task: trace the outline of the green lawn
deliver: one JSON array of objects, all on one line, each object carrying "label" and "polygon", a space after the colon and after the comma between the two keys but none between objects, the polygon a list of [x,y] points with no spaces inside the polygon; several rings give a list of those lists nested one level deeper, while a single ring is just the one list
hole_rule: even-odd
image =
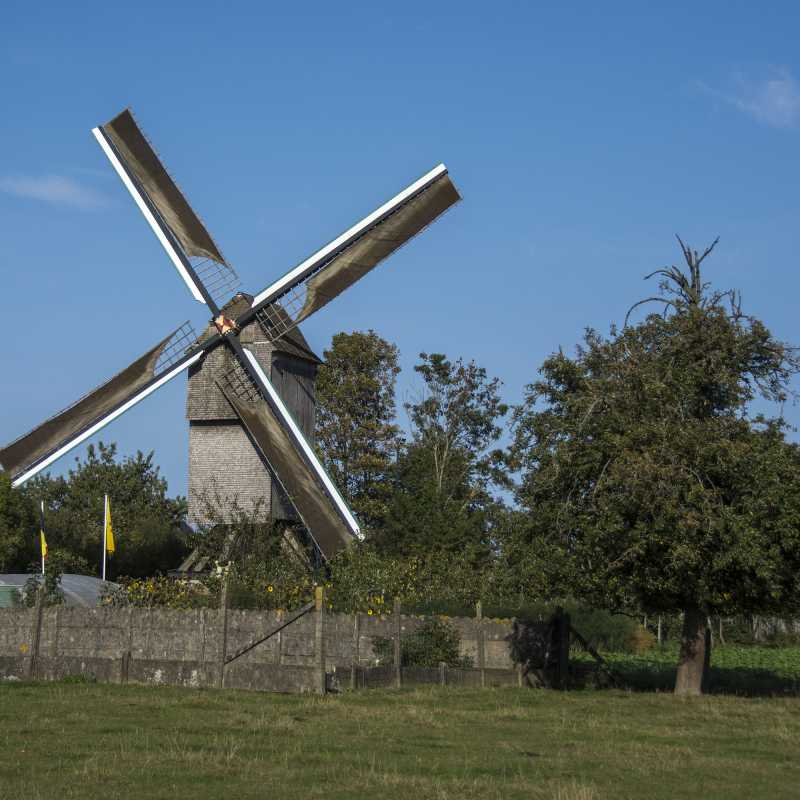
[{"label": "green lawn", "polygon": [[800,698],[771,699],[718,696],[679,700],[667,694],[611,691],[463,690],[434,688],[398,691],[367,691],[323,698],[224,691],[89,684],[0,684],[0,796],[5,800],[45,798],[144,798],[371,798],[413,800],[460,798],[551,798],[585,800],[596,798],[796,798],[800,789]]},{"label": "green lawn", "polygon": [[[709,692],[715,693],[747,695],[800,695],[800,647],[740,646],[728,645],[712,648]],[[617,653],[603,654],[621,685],[632,689],[670,691],[674,686],[678,653],[677,644],[661,648],[655,648],[640,655]],[[576,664],[590,665],[595,664],[587,654],[577,651],[571,655]]]}]

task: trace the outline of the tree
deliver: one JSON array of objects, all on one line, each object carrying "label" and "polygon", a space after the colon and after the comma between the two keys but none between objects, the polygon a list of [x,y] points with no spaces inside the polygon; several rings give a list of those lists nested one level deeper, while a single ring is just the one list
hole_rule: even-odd
[{"label": "tree", "polygon": [[395,381],[399,372],[397,348],[371,330],[367,332],[339,333],[333,337],[331,348],[324,352],[324,363],[319,370],[316,387],[316,443],[322,462],[364,526],[369,529],[380,528],[386,516],[391,488],[389,477],[400,440],[399,430],[395,422]]},{"label": "tree", "polygon": [[167,484],[153,461],[153,453],[125,457],[119,462],[116,457],[116,445],[100,443],[88,446],[84,462],[76,458],[74,467],[66,477],[53,478],[48,475],[35,478],[23,486],[23,492],[35,509],[44,500],[49,545],[86,562],[99,565],[102,551],[102,530],[104,495],[110,496],[117,549],[109,564],[113,575],[144,576],[174,568],[185,555],[187,544],[181,525],[187,511],[184,498],[167,498]]},{"label": "tree", "polygon": [[38,539],[33,538],[39,533],[32,505],[19,490],[13,488],[9,476],[0,472],[0,572],[7,572],[31,561],[37,552]]},{"label": "tree", "polygon": [[487,532],[483,507],[489,498],[466,480],[465,456],[457,451],[448,458],[448,469],[442,475],[442,492],[433,476],[436,470],[431,450],[417,443],[412,443],[400,457],[395,470],[394,488],[385,525],[376,535],[376,544],[383,553],[395,556],[421,555],[432,550],[452,552],[468,551],[475,558],[485,557],[488,547]]},{"label": "tree", "polygon": [[[499,450],[488,450],[498,440],[502,432],[497,423],[508,411],[508,406],[501,402],[499,391],[502,382],[497,378],[489,379],[486,370],[471,361],[466,364],[460,358],[453,364],[444,355],[420,353],[421,363],[413,367],[424,379],[425,387],[423,395],[416,404],[406,404],[412,426],[415,441],[431,453],[433,472],[432,476],[437,494],[445,495],[451,482],[446,479],[453,471],[478,488],[486,488],[491,481],[501,478],[496,466],[503,461]],[[460,467],[454,466],[460,460]]]},{"label": "tree", "polygon": [[527,568],[549,595],[570,593],[613,610],[642,610],[648,613],[683,612],[684,621],[675,692],[700,693],[711,649],[706,624],[709,614],[766,613],[788,610],[800,603],[800,453],[786,440],[783,420],[751,415],[750,404],[757,397],[779,402],[785,399],[789,380],[798,369],[796,350],[776,340],[762,322],[741,312],[740,298],[734,292],[714,292],[701,280],[700,266],[714,246],[701,255],[681,243],[689,272],[673,267],[652,273],[661,277],[659,299],[665,310],[603,338],[589,329],[573,360],[560,352],[545,360],[540,379],[527,387],[524,402],[514,410],[514,454],[522,476],[517,499],[529,513]]},{"label": "tree", "polygon": [[393,501],[380,542],[383,551],[401,554],[439,548],[450,551],[466,549],[477,557],[487,555],[489,546],[487,510],[493,502],[490,490],[501,479],[502,452],[491,447],[503,433],[497,422],[508,412],[499,395],[500,382],[497,378],[489,379],[486,370],[473,362],[449,361],[444,355],[420,353],[421,362],[413,368],[424,379],[424,390],[417,403],[406,403],[413,438],[397,463]]}]

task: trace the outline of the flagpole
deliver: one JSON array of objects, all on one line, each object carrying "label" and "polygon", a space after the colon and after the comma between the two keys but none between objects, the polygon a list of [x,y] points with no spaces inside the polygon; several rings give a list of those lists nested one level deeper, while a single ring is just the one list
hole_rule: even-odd
[{"label": "flagpole", "polygon": [[42,498],[40,507],[41,509],[41,515],[40,520],[43,522],[40,526],[40,541],[41,563],[42,576],[46,575],[45,574],[45,557],[43,549],[41,545],[41,538],[43,534],[44,507],[44,502]]},{"label": "flagpole", "polygon": [[106,548],[107,526],[108,502],[108,496],[104,495],[104,516],[103,531],[102,544],[103,550],[102,573],[102,580],[106,581]]}]

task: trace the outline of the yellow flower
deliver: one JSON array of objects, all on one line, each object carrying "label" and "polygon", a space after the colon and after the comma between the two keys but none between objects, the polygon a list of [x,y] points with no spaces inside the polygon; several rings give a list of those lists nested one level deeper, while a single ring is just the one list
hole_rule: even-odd
[{"label": "yellow flower", "polygon": [[268,585],[267,587],[267,591],[268,593],[272,593],[274,590],[273,586],[272,585]]},{"label": "yellow flower", "polygon": [[373,615],[373,611],[370,607],[367,612],[368,615],[371,616]]}]

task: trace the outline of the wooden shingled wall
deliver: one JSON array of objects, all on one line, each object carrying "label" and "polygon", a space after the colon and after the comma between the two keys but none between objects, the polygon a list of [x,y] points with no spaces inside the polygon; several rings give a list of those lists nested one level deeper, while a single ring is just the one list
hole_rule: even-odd
[{"label": "wooden shingled wall", "polygon": [[[263,512],[274,519],[294,519],[294,513],[257,453],[226,399],[216,384],[216,379],[234,366],[233,356],[227,347],[218,347],[189,371],[186,413],[190,425],[189,440],[189,518],[196,523],[204,522],[202,495],[237,499],[240,506],[250,508],[260,501]],[[307,357],[303,348],[289,341],[285,346],[279,341],[274,345],[267,340],[257,323],[253,322],[241,331],[240,341],[251,349],[306,437],[313,443],[315,407],[315,384],[318,361],[309,348]],[[300,333],[296,331],[293,339],[308,347]]]}]

